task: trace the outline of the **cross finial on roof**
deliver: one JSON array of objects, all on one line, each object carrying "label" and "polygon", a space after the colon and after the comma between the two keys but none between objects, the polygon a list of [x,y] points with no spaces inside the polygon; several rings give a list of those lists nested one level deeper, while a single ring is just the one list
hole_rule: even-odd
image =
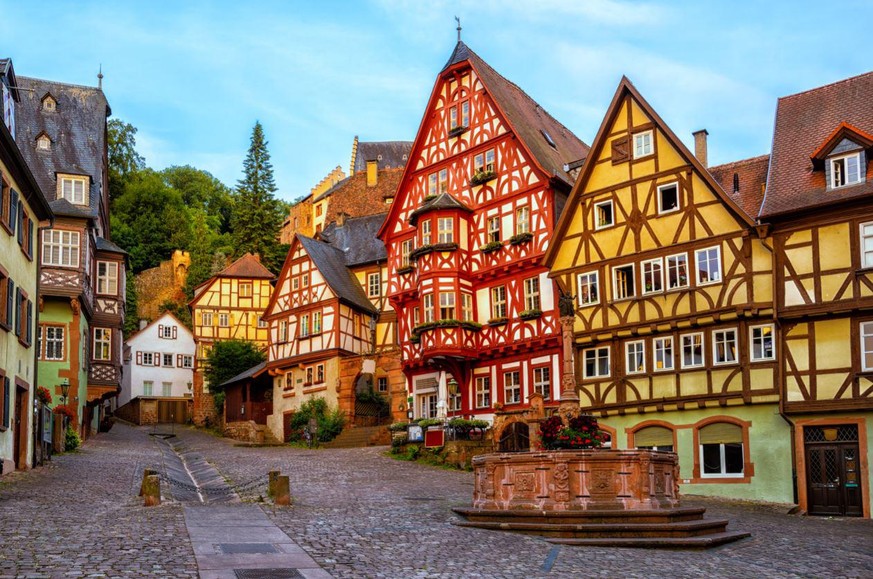
[{"label": "cross finial on roof", "polygon": [[102,70],[102,62],[99,67],[99,71],[97,76],[98,78],[98,89],[102,89],[102,81],[103,77]]},{"label": "cross finial on roof", "polygon": [[461,30],[462,30],[459,17],[455,16],[455,19],[457,23],[457,37],[459,43],[461,40]]}]

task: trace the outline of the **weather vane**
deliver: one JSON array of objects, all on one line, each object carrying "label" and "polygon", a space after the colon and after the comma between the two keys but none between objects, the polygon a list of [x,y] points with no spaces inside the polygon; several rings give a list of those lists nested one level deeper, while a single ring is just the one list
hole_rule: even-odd
[{"label": "weather vane", "polygon": [[459,17],[455,16],[455,19],[457,23],[457,30],[458,42],[462,41],[461,40],[461,30],[462,30]]}]

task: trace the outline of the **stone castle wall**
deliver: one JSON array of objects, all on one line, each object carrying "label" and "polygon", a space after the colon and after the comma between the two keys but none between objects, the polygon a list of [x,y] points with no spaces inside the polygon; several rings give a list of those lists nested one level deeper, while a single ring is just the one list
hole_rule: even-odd
[{"label": "stone castle wall", "polygon": [[159,309],[160,305],[167,301],[172,301],[183,303],[185,299],[184,290],[191,261],[189,253],[185,251],[175,250],[170,260],[163,261],[158,267],[148,269],[141,272],[135,276],[134,281],[137,293],[137,313],[138,319],[155,320],[160,314]]}]

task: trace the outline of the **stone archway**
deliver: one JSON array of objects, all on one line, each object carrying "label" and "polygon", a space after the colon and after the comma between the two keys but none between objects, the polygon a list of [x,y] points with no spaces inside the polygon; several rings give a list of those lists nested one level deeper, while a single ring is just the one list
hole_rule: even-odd
[{"label": "stone archway", "polygon": [[526,452],[530,450],[530,427],[526,422],[520,421],[514,421],[505,425],[500,433],[498,441],[498,448],[499,452]]}]

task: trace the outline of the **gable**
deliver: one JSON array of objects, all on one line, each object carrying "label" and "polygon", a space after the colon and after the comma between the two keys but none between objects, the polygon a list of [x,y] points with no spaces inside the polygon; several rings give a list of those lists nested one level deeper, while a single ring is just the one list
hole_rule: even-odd
[{"label": "gable", "polygon": [[[281,272],[265,312],[265,318],[271,318],[291,309],[336,298],[336,294],[325,281],[321,273],[313,262],[300,238],[296,235],[293,240]],[[306,282],[302,281],[306,275]]]}]

